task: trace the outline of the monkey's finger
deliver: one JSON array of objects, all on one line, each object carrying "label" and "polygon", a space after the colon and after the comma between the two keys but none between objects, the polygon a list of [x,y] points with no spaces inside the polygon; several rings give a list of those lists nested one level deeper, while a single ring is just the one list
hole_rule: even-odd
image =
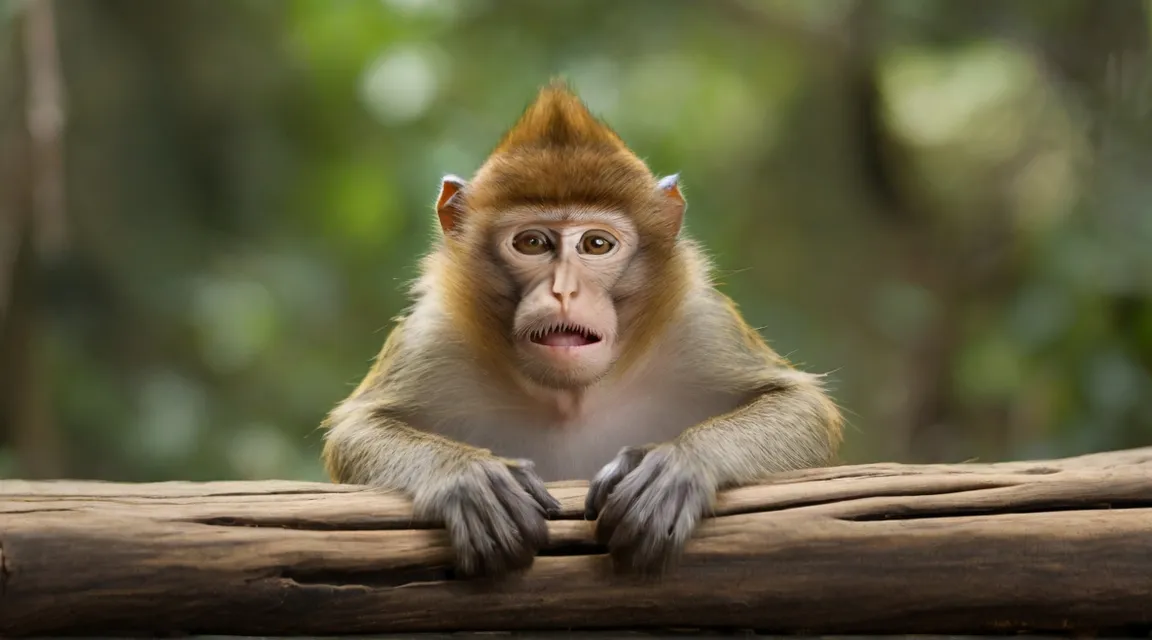
[{"label": "monkey's finger", "polygon": [[692,481],[683,479],[676,463],[662,456],[650,460],[640,466],[635,473],[622,483],[620,491],[624,491],[625,484],[642,479],[646,480],[628,505],[626,517],[621,518],[615,529],[609,536],[606,544],[613,555],[625,565],[625,569],[644,571],[655,560],[664,555],[677,516],[689,494],[687,485]]},{"label": "monkey's finger", "polygon": [[[526,554],[529,565],[536,551],[547,544],[548,538],[546,515],[542,506],[522,487],[518,484],[512,474],[500,473],[491,468],[488,473],[492,489],[497,501],[519,532],[518,544],[514,542],[514,551],[521,555]],[[495,522],[499,526],[507,526],[507,520]],[[493,515],[498,512],[493,508]]]},{"label": "monkey's finger", "polygon": [[618,570],[650,575],[660,575],[676,563],[711,503],[711,494],[708,487],[691,478],[678,477],[672,472],[664,474],[658,486],[653,486],[645,495],[645,499],[653,499],[651,505],[644,505],[631,513],[633,530],[621,528],[613,540],[614,564]]},{"label": "monkey's finger", "polygon": [[675,520],[668,532],[676,551],[680,551],[692,536],[700,522],[704,509],[704,504],[692,496],[687,496],[676,516]]},{"label": "monkey's finger", "polygon": [[646,574],[660,574],[665,572],[680,559],[688,542],[696,529],[708,500],[697,486],[681,487],[676,493],[676,501],[666,503],[665,511],[660,519],[661,529],[652,533],[660,543],[642,551],[633,561],[633,567]]},{"label": "monkey's finger", "polygon": [[586,495],[584,516],[586,520],[595,520],[603,507],[609,495],[623,479],[639,465],[648,451],[652,449],[654,445],[647,445],[640,447],[625,447],[593,477]]},{"label": "monkey's finger", "polygon": [[663,466],[661,462],[655,459],[647,460],[624,478],[608,496],[597,520],[596,535],[599,543],[611,547],[618,527],[625,522],[625,516],[637,509],[636,503],[653,482],[657,479]]},{"label": "monkey's finger", "polygon": [[446,499],[442,509],[444,522],[457,559],[457,568],[463,577],[469,577],[492,573],[491,563],[485,560],[492,556],[492,545],[476,516],[478,511],[474,506],[466,504],[469,499],[458,493]]},{"label": "monkey's finger", "polygon": [[646,574],[655,574],[662,573],[681,550],[685,541],[685,531],[690,534],[694,521],[688,506],[691,502],[690,491],[682,486],[672,489],[656,508],[658,513],[651,528],[645,538],[649,543],[640,547],[633,561],[634,569]]},{"label": "monkey's finger", "polygon": [[518,484],[527,491],[538,504],[545,510],[547,517],[553,517],[559,514],[561,507],[560,502],[550,494],[544,482],[535,471],[534,464],[526,460],[517,460],[518,465],[509,467],[510,472]]},{"label": "monkey's finger", "polygon": [[622,467],[616,460],[607,465],[593,478],[586,495],[584,516],[586,520],[595,520],[598,516],[609,496],[626,474]]},{"label": "monkey's finger", "polygon": [[[520,536],[504,514],[504,508],[490,481],[455,493],[447,513],[455,533],[453,543],[461,559],[460,568],[462,574],[467,577],[499,578],[509,571],[517,570],[531,563],[532,552],[526,550]],[[507,486],[514,486],[508,481]]]},{"label": "monkey's finger", "polygon": [[650,544],[667,530],[669,524],[665,521],[669,510],[665,505],[676,498],[654,482],[634,499],[625,516],[620,519],[607,543],[611,552],[621,556],[633,556],[643,551],[642,547]]},{"label": "monkey's finger", "polygon": [[616,572],[648,575],[660,573],[661,561],[669,552],[670,540],[667,532],[671,526],[662,518],[669,510],[661,505],[654,508],[635,509],[626,516],[616,530],[608,544]]},{"label": "monkey's finger", "polygon": [[505,511],[507,507],[500,498],[499,494],[490,495],[490,503],[485,505],[483,514],[480,519],[483,524],[484,534],[493,541],[492,564],[500,566],[500,572],[521,570],[531,565],[534,555],[534,549],[525,539],[523,531],[519,529],[514,517],[508,517]]}]

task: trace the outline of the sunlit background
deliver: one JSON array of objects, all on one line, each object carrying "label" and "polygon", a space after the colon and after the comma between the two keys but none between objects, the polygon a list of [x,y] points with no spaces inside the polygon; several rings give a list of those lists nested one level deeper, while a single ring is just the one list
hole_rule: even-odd
[{"label": "sunlit background", "polygon": [[711,249],[724,287],[777,349],[809,370],[831,372],[834,394],[850,419],[843,459],[935,462],[1043,457],[1152,444],[1152,95],[1148,62],[1149,5],[1141,0],[591,0],[544,2],[531,0],[0,0],[0,477],[68,477],[124,480],[321,478],[319,421],[362,377],[405,301],[404,287],[434,232],[432,204],[442,173],[471,174],[544,81],[562,74],[659,174],[680,172],[688,201],[687,228]]}]

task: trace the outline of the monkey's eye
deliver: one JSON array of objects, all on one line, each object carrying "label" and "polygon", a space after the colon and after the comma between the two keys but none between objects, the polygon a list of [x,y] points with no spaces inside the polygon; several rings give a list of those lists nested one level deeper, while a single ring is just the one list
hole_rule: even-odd
[{"label": "monkey's eye", "polygon": [[579,249],[580,253],[592,255],[603,255],[608,253],[616,246],[617,242],[610,234],[600,231],[590,231],[581,238],[579,245]]},{"label": "monkey's eye", "polygon": [[546,235],[539,231],[531,230],[522,232],[516,235],[512,243],[515,250],[523,254],[530,255],[540,255],[552,250],[552,244]]}]

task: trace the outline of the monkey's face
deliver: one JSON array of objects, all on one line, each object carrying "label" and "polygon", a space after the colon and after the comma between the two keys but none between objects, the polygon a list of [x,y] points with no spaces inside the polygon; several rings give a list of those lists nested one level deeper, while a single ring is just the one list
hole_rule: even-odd
[{"label": "monkey's face", "polygon": [[507,212],[495,235],[498,254],[521,295],[513,319],[513,342],[521,372],[540,384],[555,388],[577,388],[593,384],[607,373],[619,354],[618,317],[614,302],[614,289],[620,281],[638,246],[636,229],[627,217],[608,212],[566,207],[560,211]]}]

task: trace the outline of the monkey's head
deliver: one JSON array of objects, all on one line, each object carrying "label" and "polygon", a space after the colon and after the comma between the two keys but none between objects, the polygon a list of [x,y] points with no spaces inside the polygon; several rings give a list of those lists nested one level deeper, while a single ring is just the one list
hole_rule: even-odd
[{"label": "monkey's head", "polygon": [[677,244],[685,206],[675,175],[659,180],[611,129],[595,118],[578,98],[559,82],[545,87],[469,182],[449,175],[443,181],[436,207],[449,266],[444,270],[451,309],[468,340],[491,364],[514,363],[519,373],[546,387],[581,388],[600,380],[635,355],[679,309],[687,275]]}]

